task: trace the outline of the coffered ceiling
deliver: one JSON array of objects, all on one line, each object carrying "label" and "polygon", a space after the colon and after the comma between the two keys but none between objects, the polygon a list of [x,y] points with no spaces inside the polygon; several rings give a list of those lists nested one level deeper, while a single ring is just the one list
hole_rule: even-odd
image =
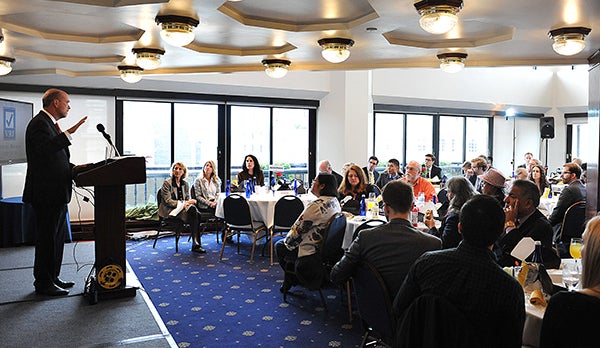
[{"label": "coffered ceiling", "polygon": [[[131,48],[143,46],[161,46],[165,51],[160,68],[143,73],[164,75],[191,73],[258,71],[264,69],[260,61],[266,58],[284,58],[291,61],[290,70],[310,70],[315,71],[390,68],[437,67],[439,63],[436,57],[437,51],[458,48],[469,54],[465,66],[568,65],[585,64],[589,56],[600,47],[600,0],[465,0],[457,26],[447,34],[437,35],[426,33],[419,25],[419,16],[412,0],[244,0],[240,1],[202,0],[0,0],[0,20],[4,41],[0,46],[0,55],[17,58],[10,75],[118,76],[117,66],[127,57],[131,58]],[[161,11],[195,12],[200,22],[195,31],[195,41],[184,47],[173,47],[161,41],[155,17]],[[593,29],[585,39],[587,46],[583,52],[573,56],[561,56],[554,52],[548,30],[562,26],[584,26]],[[342,37],[354,40],[350,58],[342,63],[329,63],[322,58],[317,40],[328,37]]]}]

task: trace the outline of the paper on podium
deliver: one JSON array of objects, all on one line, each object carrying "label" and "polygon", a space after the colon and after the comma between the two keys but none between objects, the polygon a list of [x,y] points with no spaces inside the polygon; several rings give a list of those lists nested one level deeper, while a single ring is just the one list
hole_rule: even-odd
[{"label": "paper on podium", "polygon": [[535,242],[532,238],[528,237],[524,237],[515,247],[511,252],[511,256],[512,256],[522,261],[524,261],[528,256],[532,254],[535,249]]},{"label": "paper on podium", "polygon": [[176,216],[184,209],[184,205],[183,201],[178,201],[177,206],[176,208],[172,210],[169,214],[171,216]]}]

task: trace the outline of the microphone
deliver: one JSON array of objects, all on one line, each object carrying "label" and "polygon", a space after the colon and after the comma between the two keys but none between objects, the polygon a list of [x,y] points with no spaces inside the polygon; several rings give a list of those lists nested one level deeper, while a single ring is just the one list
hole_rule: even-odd
[{"label": "microphone", "polygon": [[103,124],[99,123],[96,127],[97,129],[103,136],[107,141],[113,150],[114,149],[116,155],[119,156],[121,156],[120,155],[117,149],[112,142],[111,137],[110,135],[105,132],[105,128]]}]

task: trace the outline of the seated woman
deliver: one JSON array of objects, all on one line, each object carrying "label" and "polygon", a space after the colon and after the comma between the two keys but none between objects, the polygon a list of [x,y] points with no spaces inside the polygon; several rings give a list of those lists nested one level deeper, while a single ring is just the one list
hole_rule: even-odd
[{"label": "seated woman", "polygon": [[214,215],[218,197],[221,186],[221,181],[216,172],[216,166],[214,161],[210,160],[205,163],[200,176],[197,177],[194,183],[194,189],[196,197],[198,210],[211,213]]},{"label": "seated woman", "polygon": [[581,290],[570,292],[559,292],[553,295],[549,302],[544,315],[540,339],[540,348],[565,347],[598,347],[598,339],[596,335],[597,325],[597,319],[600,314],[600,260],[600,217],[596,216],[587,223],[585,231],[583,235],[584,245],[582,249],[582,257]]},{"label": "seated woman", "polygon": [[538,164],[535,165],[531,167],[531,171],[529,175],[529,180],[534,182],[538,188],[540,192],[540,196],[544,194],[545,189],[549,187],[549,183],[546,177],[545,171],[544,167]]},{"label": "seated woman", "polygon": [[472,184],[464,177],[460,176],[456,176],[449,179],[447,183],[447,196],[450,201],[448,210],[439,229],[435,227],[435,224],[432,216],[426,216],[424,220],[425,225],[430,229],[429,233],[434,235],[442,239],[442,248],[444,249],[457,247],[463,236],[459,233],[458,226],[460,211],[463,205],[472,197],[477,194]]},{"label": "seated woman", "polygon": [[256,185],[260,186],[264,186],[264,174],[257,159],[254,155],[250,154],[246,156],[242,167],[242,171],[237,174],[238,185],[242,185],[245,180],[254,179]]},{"label": "seated woman", "polygon": [[344,178],[339,188],[338,192],[340,200],[343,202],[342,206],[342,210],[357,215],[360,213],[360,203],[363,194],[367,199],[369,193],[376,192],[374,186],[367,183],[364,171],[358,166],[354,164],[349,166],[344,175]]},{"label": "seated woman", "polygon": [[[293,264],[295,269],[314,270],[309,274],[301,274],[302,278],[309,282],[320,282],[322,276],[327,276],[320,273],[320,260],[316,260],[311,256],[316,254],[317,249],[322,241],[322,234],[332,216],[341,211],[340,205],[336,196],[336,186],[337,182],[334,176],[328,173],[321,172],[313,182],[311,191],[318,199],[310,203],[300,215],[284,239],[280,239],[276,244],[276,252],[279,263],[284,271],[288,270]],[[294,285],[298,284],[298,279],[286,271],[284,282],[280,289],[282,293],[286,292]]]},{"label": "seated woman", "polygon": [[506,196],[505,191],[506,184],[505,183],[505,176],[498,170],[494,168],[490,168],[483,174],[479,176],[483,183],[482,190],[482,194],[483,194],[495,197],[497,199],[501,206],[504,206],[504,200]]},{"label": "seated woman", "polygon": [[182,203],[184,207],[175,217],[190,225],[193,240],[192,251],[202,253],[207,253],[201,246],[198,230],[199,226],[198,221],[198,211],[195,205],[197,200],[190,199],[189,191],[190,193],[189,184],[184,179],[187,175],[187,168],[182,162],[176,162],[171,166],[172,177],[164,181],[161,189],[162,203],[159,207],[158,213],[160,217],[167,218],[174,209],[178,207],[178,203]]}]

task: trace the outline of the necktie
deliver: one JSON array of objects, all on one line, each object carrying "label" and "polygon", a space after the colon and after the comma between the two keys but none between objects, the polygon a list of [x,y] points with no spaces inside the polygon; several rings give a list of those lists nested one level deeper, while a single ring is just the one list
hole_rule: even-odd
[{"label": "necktie", "polygon": [[370,184],[374,184],[374,176],[373,172],[369,172],[369,182]]},{"label": "necktie", "polygon": [[59,134],[63,132],[62,131],[58,123],[55,123],[55,126],[57,130],[59,133]]}]

